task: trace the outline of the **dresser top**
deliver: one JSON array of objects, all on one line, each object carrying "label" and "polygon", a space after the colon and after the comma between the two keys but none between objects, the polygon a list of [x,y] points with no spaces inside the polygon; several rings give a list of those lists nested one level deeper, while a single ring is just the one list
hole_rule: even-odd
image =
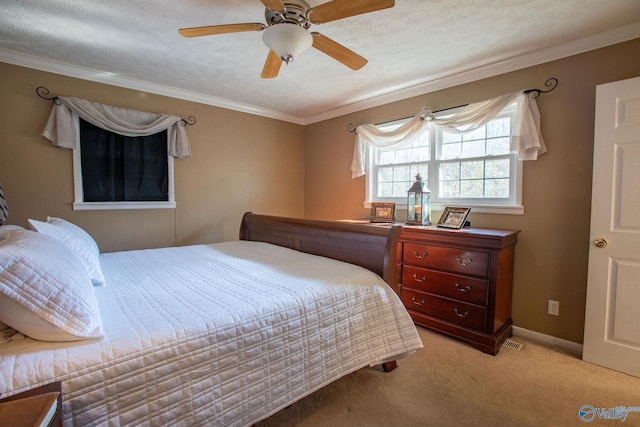
[{"label": "dresser top", "polygon": [[502,248],[515,245],[517,241],[517,236],[520,230],[513,230],[486,228],[466,227],[459,229],[440,227],[434,225],[428,226],[422,226],[408,225],[402,222],[388,223],[372,223],[367,220],[344,220],[340,222],[346,222],[378,227],[382,227],[401,226],[403,230],[400,241],[413,241],[428,244],[449,244],[454,243],[485,247]]},{"label": "dresser top", "polygon": [[448,233],[457,234],[480,235],[489,237],[491,236],[503,238],[512,235],[518,234],[520,230],[512,230],[500,229],[486,228],[466,227],[458,229],[434,226],[435,225],[427,226],[416,226],[400,223],[396,223],[393,225],[401,225],[403,229],[410,232],[433,233]]},{"label": "dresser top", "polygon": [[460,229],[455,229],[432,226],[418,226],[402,225],[403,230],[399,241],[421,243],[419,244],[450,245],[489,248],[499,249],[514,246],[517,241],[518,230],[507,230],[467,227]]},{"label": "dresser top", "polygon": [[339,222],[344,222],[382,227],[400,226],[405,230],[410,232],[433,233],[450,233],[457,234],[480,235],[490,237],[492,236],[500,238],[518,234],[519,230],[500,229],[492,228],[486,228],[466,227],[459,229],[440,227],[435,225],[427,226],[408,225],[408,224],[402,222],[386,223],[373,223],[368,220],[355,220],[350,219],[346,220],[339,220]]}]

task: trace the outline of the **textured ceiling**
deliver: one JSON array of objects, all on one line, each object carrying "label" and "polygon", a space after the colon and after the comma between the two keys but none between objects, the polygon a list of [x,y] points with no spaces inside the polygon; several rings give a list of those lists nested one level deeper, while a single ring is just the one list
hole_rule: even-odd
[{"label": "textured ceiling", "polygon": [[[187,39],[177,33],[178,28],[235,23],[264,22],[264,5],[258,0],[107,0],[103,1],[69,0],[0,0],[0,61],[33,67],[241,110],[301,123],[313,122],[372,99],[387,99],[394,94],[438,82],[454,81],[453,77],[490,69],[497,73],[539,62],[629,39],[640,37],[640,0],[447,0],[398,0],[393,8],[310,27],[369,59],[369,63],[359,71],[353,71],[315,49],[307,50],[288,66],[283,65],[277,79],[261,79],[260,74],[268,52],[259,31]],[[307,0],[311,7],[326,2],[321,0]]]}]

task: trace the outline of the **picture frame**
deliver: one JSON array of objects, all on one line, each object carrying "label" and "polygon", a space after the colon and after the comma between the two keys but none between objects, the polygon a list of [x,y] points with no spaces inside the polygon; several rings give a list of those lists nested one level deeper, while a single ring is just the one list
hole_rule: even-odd
[{"label": "picture frame", "polygon": [[437,224],[438,227],[443,227],[447,228],[460,229],[465,225],[467,216],[469,215],[471,208],[459,207],[445,207],[445,208]]},{"label": "picture frame", "polygon": [[395,211],[396,203],[383,203],[375,202],[371,203],[370,218],[370,223],[391,223],[395,222]]}]

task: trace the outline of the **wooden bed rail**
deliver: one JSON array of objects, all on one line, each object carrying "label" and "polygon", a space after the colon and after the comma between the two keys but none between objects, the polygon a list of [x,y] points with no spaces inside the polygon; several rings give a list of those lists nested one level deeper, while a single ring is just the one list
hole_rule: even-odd
[{"label": "wooden bed rail", "polygon": [[302,219],[260,215],[248,212],[243,215],[239,236],[240,240],[260,241],[270,243],[308,253],[335,259],[364,267],[378,274],[395,290],[399,281],[397,269],[397,243],[402,231],[402,226],[382,226]]}]

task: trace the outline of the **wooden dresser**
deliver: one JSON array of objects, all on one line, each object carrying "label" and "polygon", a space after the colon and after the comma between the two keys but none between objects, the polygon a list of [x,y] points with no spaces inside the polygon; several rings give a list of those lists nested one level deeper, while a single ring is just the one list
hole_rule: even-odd
[{"label": "wooden dresser", "polygon": [[511,307],[514,252],[518,231],[466,228],[460,230],[440,228],[434,226],[424,227],[403,225],[404,230],[398,243],[398,288],[402,301],[416,324],[430,328],[463,340],[484,352],[495,356],[505,339],[511,336],[512,330]]}]

